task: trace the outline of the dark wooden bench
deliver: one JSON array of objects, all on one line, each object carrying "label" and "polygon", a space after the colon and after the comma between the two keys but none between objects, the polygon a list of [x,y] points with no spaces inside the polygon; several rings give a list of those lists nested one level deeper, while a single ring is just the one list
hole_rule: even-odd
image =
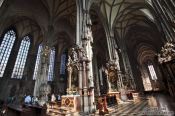
[{"label": "dark wooden bench", "polygon": [[47,108],[46,107],[42,107],[37,105],[32,105],[28,104],[30,105],[25,105],[26,108],[30,108],[34,114],[34,116],[46,116]]},{"label": "dark wooden bench", "polygon": [[46,116],[46,112],[47,108],[39,107],[41,106],[31,105],[24,105],[22,106],[11,104],[7,106],[8,110],[7,108],[7,116]]},{"label": "dark wooden bench", "polygon": [[33,116],[34,115],[31,109],[23,108],[22,107],[18,105],[11,104],[7,106],[7,116]]}]

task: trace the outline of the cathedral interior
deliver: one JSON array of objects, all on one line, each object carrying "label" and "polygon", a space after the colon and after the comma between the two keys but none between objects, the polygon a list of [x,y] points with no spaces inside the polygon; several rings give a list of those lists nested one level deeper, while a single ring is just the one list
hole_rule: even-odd
[{"label": "cathedral interior", "polygon": [[161,115],[174,116],[175,106],[175,0],[0,0],[0,116],[70,116],[89,115],[93,116],[104,115],[113,115],[120,116],[125,115],[129,116],[136,115]]}]

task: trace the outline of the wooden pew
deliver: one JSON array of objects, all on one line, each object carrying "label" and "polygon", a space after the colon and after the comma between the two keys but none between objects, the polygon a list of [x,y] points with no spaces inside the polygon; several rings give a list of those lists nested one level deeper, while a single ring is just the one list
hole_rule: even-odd
[{"label": "wooden pew", "polygon": [[39,107],[41,106],[31,105],[25,105],[21,106],[19,105],[9,104],[7,107],[7,116],[46,116],[46,112],[47,108]]},{"label": "wooden pew", "polygon": [[34,115],[31,109],[23,108],[22,107],[18,105],[11,104],[7,106],[7,116],[34,116]]},{"label": "wooden pew", "polygon": [[25,105],[26,108],[30,108],[34,114],[34,116],[46,116],[47,108],[46,106],[42,107],[37,105]]}]

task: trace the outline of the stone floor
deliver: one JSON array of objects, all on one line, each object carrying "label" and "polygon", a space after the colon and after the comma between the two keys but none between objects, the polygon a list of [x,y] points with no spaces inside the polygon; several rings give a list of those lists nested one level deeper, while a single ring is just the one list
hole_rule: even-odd
[{"label": "stone floor", "polygon": [[[123,102],[115,106],[112,106],[108,108],[109,110],[109,114],[105,114],[105,116],[150,116],[175,116],[175,99],[174,99],[169,96],[164,94],[154,93],[152,94],[150,94],[144,97],[141,97],[140,100],[134,101],[136,102],[132,101]],[[50,114],[47,116],[61,116],[61,114],[59,108],[60,107],[54,107],[54,109],[50,110],[48,114]],[[89,115],[91,116],[99,116],[98,111],[94,114]],[[75,113],[77,114],[70,114],[70,116],[78,116],[81,114]],[[88,115],[81,115],[83,116],[90,116]]]},{"label": "stone floor", "polygon": [[[149,115],[154,116],[174,116],[175,110],[175,99],[172,98],[167,95],[160,94],[154,93],[155,94],[148,95],[145,97],[141,97],[140,100],[133,102],[135,101],[130,101],[121,103],[116,106],[110,107],[109,108],[109,114],[104,115],[107,116],[140,116],[142,115],[147,116]],[[98,112],[94,113],[96,114],[92,114],[92,116],[95,115],[95,116],[98,115]]]}]

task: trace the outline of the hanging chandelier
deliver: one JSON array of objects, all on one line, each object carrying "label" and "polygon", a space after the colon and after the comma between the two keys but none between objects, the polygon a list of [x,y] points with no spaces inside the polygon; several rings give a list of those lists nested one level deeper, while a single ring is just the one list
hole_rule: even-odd
[{"label": "hanging chandelier", "polygon": [[158,55],[158,59],[159,63],[163,63],[168,62],[174,59],[175,59],[175,47],[174,43],[170,42],[169,42],[165,43],[165,44],[162,48],[159,54]]}]

